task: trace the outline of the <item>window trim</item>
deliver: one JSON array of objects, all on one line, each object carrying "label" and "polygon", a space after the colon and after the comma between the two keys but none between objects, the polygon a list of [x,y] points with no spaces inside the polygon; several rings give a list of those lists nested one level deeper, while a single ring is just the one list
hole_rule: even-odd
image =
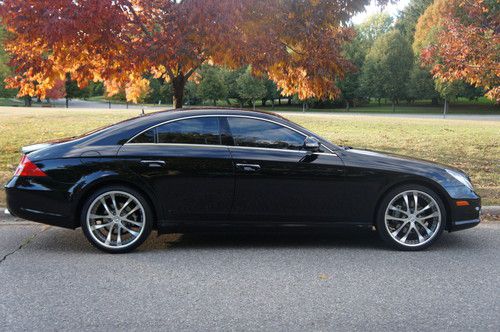
[{"label": "window trim", "polygon": [[[267,150],[288,151],[300,152],[304,153],[307,151],[299,150],[282,149],[259,147],[248,147],[232,145],[223,145],[201,144],[179,143],[161,143],[157,142],[157,127],[174,122],[193,118],[214,117],[221,118],[226,117],[231,117],[246,118],[269,122],[275,124],[282,126],[306,137],[310,136],[298,130],[287,125],[270,119],[266,119],[253,116],[243,115],[235,115],[231,114],[227,115],[217,114],[208,114],[204,115],[197,115],[189,116],[168,120],[152,126],[140,132],[128,140],[123,144],[145,145],[143,144],[156,145],[178,145],[185,146],[222,147],[228,147],[235,148]],[[145,132],[152,129],[155,130],[155,143],[132,143],[131,141]],[[323,153],[319,152],[314,154],[327,155],[331,155],[338,156],[328,147],[323,145],[325,149],[331,153]],[[219,132],[220,142],[222,142],[221,139],[220,118],[219,120]],[[318,139],[317,137],[314,138]]]}]

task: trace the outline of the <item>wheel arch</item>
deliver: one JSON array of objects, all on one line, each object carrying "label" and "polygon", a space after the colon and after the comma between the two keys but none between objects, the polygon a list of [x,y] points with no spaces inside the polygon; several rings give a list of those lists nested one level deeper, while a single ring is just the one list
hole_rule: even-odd
[{"label": "wheel arch", "polygon": [[421,179],[416,178],[414,179],[407,179],[392,183],[384,188],[378,198],[376,202],[375,208],[373,212],[373,225],[376,225],[377,215],[380,208],[380,204],[390,191],[398,187],[406,185],[418,185],[426,187],[434,191],[439,197],[443,203],[445,208],[446,216],[446,220],[445,229],[449,231],[451,224],[451,211],[450,200],[444,188],[443,188],[438,184],[432,181]]},{"label": "wheel arch", "polygon": [[162,212],[161,207],[154,198],[153,194],[149,192],[136,183],[135,182],[122,179],[112,178],[105,178],[103,179],[92,183],[87,185],[78,195],[73,213],[73,221],[75,228],[79,227],[80,223],[80,216],[81,210],[86,201],[92,193],[101,188],[111,186],[123,186],[128,187],[140,193],[146,199],[150,206],[153,213],[153,228],[157,230],[157,226],[158,221],[162,216]]}]

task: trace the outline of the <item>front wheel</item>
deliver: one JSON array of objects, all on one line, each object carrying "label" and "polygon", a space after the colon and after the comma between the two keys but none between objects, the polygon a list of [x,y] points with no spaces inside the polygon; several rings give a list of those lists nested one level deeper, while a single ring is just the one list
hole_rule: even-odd
[{"label": "front wheel", "polygon": [[127,187],[117,186],[112,186],[99,189],[89,197],[83,207],[81,214],[81,225],[84,233],[88,240],[97,248],[110,253],[123,253],[131,251],[136,248],[146,240],[150,233],[152,228],[152,214],[148,203],[144,197],[139,193]]},{"label": "front wheel", "polygon": [[444,229],[446,221],[446,211],[442,201],[436,193],[428,188],[418,185],[405,185],[390,191],[381,202],[377,217],[377,229],[380,236],[384,241],[396,249],[413,251],[427,248],[439,238]]}]

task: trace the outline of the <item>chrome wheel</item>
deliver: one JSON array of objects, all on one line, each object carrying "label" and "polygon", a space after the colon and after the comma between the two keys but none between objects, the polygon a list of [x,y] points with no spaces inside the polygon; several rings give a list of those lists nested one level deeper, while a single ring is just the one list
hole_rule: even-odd
[{"label": "chrome wheel", "polygon": [[87,211],[86,218],[86,226],[91,237],[98,243],[106,248],[115,249],[125,248],[132,245],[139,239],[145,228],[146,214],[143,206],[138,199],[131,194],[123,191],[109,191],[100,195],[92,201]]},{"label": "chrome wheel", "polygon": [[412,247],[422,246],[433,239],[439,231],[442,220],[442,214],[439,206],[435,199],[428,194],[424,192],[416,190],[409,190],[400,193],[391,200],[385,212],[384,219],[385,226],[388,233],[395,241],[402,245]]}]

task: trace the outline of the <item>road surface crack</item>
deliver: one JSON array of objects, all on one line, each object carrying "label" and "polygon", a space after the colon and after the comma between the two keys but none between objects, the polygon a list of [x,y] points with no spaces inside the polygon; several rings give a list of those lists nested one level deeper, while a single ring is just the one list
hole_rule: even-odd
[{"label": "road surface crack", "polygon": [[30,236],[24,239],[18,247],[14,250],[6,254],[1,258],[0,259],[0,264],[4,262],[7,258],[8,257],[14,254],[25,247],[30,243],[39,235],[51,227],[44,227],[41,231],[37,232],[36,232]]}]

